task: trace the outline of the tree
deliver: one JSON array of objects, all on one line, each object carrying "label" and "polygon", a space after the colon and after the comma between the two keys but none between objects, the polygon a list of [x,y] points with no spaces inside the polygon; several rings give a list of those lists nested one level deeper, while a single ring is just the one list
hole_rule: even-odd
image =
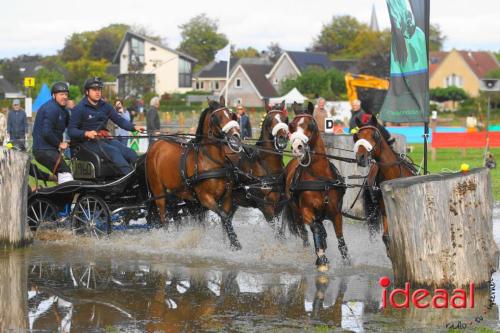
[{"label": "tree", "polygon": [[267,48],[268,50],[270,60],[274,63],[279,59],[283,52],[283,50],[277,42],[271,42],[268,46]]},{"label": "tree", "polygon": [[66,81],[65,77],[61,72],[53,70],[50,70],[46,68],[42,68],[37,71],[35,78],[35,84],[34,91],[35,93],[33,97],[37,97],[36,96],[40,90],[43,85],[43,84],[47,84],[50,90],[50,88],[55,82],[62,81]]},{"label": "tree", "polygon": [[93,32],[85,32],[81,33],[73,33],[70,37],[66,39],[65,44],[63,48],[60,52],[61,59],[65,62],[79,60],[79,59],[88,57],[88,50],[90,50],[95,37]]},{"label": "tree", "polygon": [[106,69],[109,64],[106,60],[101,60],[97,61],[95,60],[81,59],[74,61],[68,62],[66,65],[66,69],[68,73],[67,78],[71,85],[76,85],[82,87],[84,82],[87,78],[95,76],[100,77],[104,81],[108,81],[113,79],[106,71]]},{"label": "tree", "polygon": [[129,25],[123,24],[112,24],[97,31],[93,42],[90,51],[89,55],[91,59],[96,60],[105,59],[111,62],[118,48],[120,43],[124,36],[127,31],[131,29]]},{"label": "tree", "polygon": [[[391,34],[389,30],[380,32],[366,31],[360,32],[348,49],[355,58],[359,58],[357,66],[360,73],[381,77],[388,77],[390,72],[390,60]],[[363,49],[362,45],[366,45]]]},{"label": "tree", "polygon": [[455,86],[451,86],[446,88],[438,88],[430,89],[430,99],[434,101],[440,102],[451,101],[457,101],[457,102],[465,100],[469,97],[465,91],[461,88]]},{"label": "tree", "polygon": [[348,15],[342,16],[334,16],[330,23],[323,25],[322,29],[319,35],[313,43],[313,50],[324,52],[337,57],[343,56],[343,52],[348,48],[350,44],[356,37],[361,30],[366,30],[369,28],[364,24],[360,23],[356,18]]},{"label": "tree", "polygon": [[221,49],[228,44],[228,38],[223,34],[218,32],[218,24],[217,20],[210,19],[207,15],[203,13],[190,19],[187,23],[180,25],[182,40],[178,49],[198,59],[199,64],[203,65],[213,60],[215,54],[217,50]]},{"label": "tree", "polygon": [[27,63],[39,62],[44,58],[40,55],[23,55],[25,54],[9,59],[3,59],[1,66],[0,71],[4,78],[12,84],[17,88],[21,88],[23,85],[22,79],[24,77],[20,69],[23,65]]},{"label": "tree", "polygon": [[281,86],[281,94],[287,94],[291,89],[296,88],[305,94],[315,98],[318,95],[328,99],[338,99],[346,93],[346,90],[344,78],[344,73],[341,72],[333,68],[327,71],[317,68],[312,67],[305,70],[302,75],[292,79],[288,79],[283,82]]},{"label": "tree", "polygon": [[259,55],[260,55],[258,50],[252,47],[247,47],[249,48],[243,48],[232,50],[231,49],[231,54],[233,57],[240,58],[250,57],[249,58],[259,57]]},{"label": "tree", "polygon": [[429,50],[432,51],[441,51],[444,43],[447,38],[442,32],[440,28],[439,24],[430,24],[429,39]]}]

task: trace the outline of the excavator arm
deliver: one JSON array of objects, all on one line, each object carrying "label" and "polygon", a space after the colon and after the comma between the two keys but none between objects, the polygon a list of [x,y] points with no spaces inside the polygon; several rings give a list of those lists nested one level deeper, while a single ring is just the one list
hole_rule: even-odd
[{"label": "excavator arm", "polygon": [[355,74],[347,73],[345,76],[345,80],[347,91],[347,95],[351,103],[354,100],[358,99],[357,89],[358,87],[365,88],[377,89],[382,90],[388,90],[389,86],[389,82],[388,80],[372,76],[360,74]]}]

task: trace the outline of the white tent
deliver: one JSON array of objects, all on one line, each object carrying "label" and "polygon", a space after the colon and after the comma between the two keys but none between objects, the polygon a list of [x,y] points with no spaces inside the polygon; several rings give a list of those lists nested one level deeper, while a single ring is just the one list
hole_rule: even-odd
[{"label": "white tent", "polygon": [[281,103],[284,99],[286,104],[292,104],[295,102],[301,104],[303,104],[306,99],[307,101],[307,98],[301,94],[299,90],[297,88],[293,88],[292,90],[285,95],[281,97],[270,98],[270,104],[272,105]]}]

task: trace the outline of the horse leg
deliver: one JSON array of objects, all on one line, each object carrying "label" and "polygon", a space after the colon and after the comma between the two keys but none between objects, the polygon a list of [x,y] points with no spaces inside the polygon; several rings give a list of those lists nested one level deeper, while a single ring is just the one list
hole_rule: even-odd
[{"label": "horse leg", "polygon": [[158,207],[160,223],[161,226],[165,226],[166,224],[165,218],[166,216],[166,203],[164,198],[156,200],[156,206]]},{"label": "horse leg", "polygon": [[387,254],[389,254],[389,247],[390,239],[388,233],[388,229],[387,216],[385,215],[383,215],[383,234],[382,239],[386,248]]},{"label": "horse leg", "polygon": [[338,242],[338,248],[340,252],[342,258],[345,265],[351,265],[351,261],[350,257],[348,253],[348,249],[345,242],[343,235],[343,218],[341,213],[340,212],[335,214],[334,219],[334,227],[336,235]]},{"label": "horse leg", "polygon": [[232,224],[232,218],[236,210],[237,209],[232,209],[232,199],[231,195],[226,195],[222,204],[223,205],[219,205],[212,196],[205,196],[203,201],[205,206],[209,209],[215,212],[221,219],[222,224],[224,229],[225,230],[230,241],[230,248],[233,250],[241,250],[242,246],[238,240]]},{"label": "horse leg", "polygon": [[322,222],[315,219],[310,225],[311,232],[313,233],[314,245],[315,243],[315,249],[317,257],[316,264],[318,271],[323,272],[328,271],[328,265],[329,261],[326,256],[325,251],[327,247],[327,243],[326,240],[327,234]]},{"label": "horse leg", "polygon": [[300,235],[303,241],[303,247],[305,248],[310,246],[310,244],[308,238],[308,234],[307,229],[306,229],[304,224],[301,224],[299,225]]}]

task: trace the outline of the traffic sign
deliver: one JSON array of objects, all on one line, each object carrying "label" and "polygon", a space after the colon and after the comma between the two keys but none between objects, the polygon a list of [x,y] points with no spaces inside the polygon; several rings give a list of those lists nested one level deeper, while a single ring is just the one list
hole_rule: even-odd
[{"label": "traffic sign", "polygon": [[33,77],[25,77],[24,80],[24,86],[27,87],[34,87],[35,85],[35,78]]}]

